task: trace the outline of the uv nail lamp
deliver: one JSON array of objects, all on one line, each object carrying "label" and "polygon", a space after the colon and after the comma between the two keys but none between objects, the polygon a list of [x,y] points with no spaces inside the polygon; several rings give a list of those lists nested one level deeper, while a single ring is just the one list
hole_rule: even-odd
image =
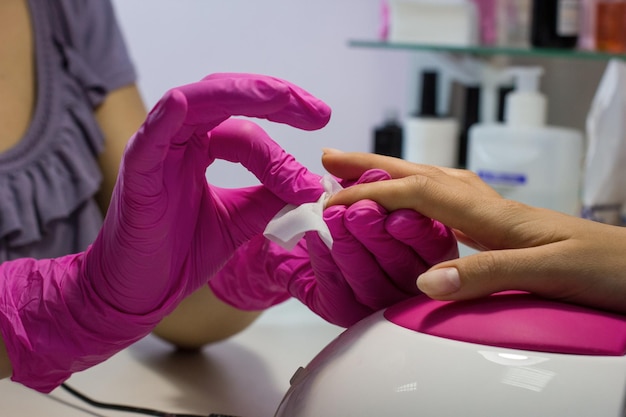
[{"label": "uv nail lamp", "polygon": [[292,377],[291,384],[276,413],[275,417],[452,417],[456,416],[471,417],[624,417],[626,393],[626,317],[570,304],[542,299],[526,293],[504,292],[480,300],[457,302],[442,302],[419,296],[372,315],[342,333]]}]

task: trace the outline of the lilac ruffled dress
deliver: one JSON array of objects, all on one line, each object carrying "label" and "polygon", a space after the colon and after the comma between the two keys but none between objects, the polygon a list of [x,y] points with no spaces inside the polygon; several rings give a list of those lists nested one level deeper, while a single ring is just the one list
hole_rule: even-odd
[{"label": "lilac ruffled dress", "polygon": [[0,155],[0,262],[23,257],[43,258],[60,256],[84,250],[95,238],[102,223],[102,214],[94,199],[103,178],[96,160],[104,145],[104,137],[95,119],[94,110],[111,90],[134,83],[136,79],[135,71],[115,19],[114,9],[108,0],[28,0],[34,30],[37,89],[36,107],[28,131],[18,144]]}]

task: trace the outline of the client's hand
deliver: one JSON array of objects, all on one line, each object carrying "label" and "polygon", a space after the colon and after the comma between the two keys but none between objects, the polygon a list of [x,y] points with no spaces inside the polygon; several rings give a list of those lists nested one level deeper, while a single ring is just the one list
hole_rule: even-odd
[{"label": "client's hand", "polygon": [[325,166],[332,174],[342,177],[352,178],[372,168],[384,169],[397,179],[389,181],[355,186],[340,192],[330,199],[329,204],[349,205],[364,199],[375,200],[389,210],[411,209],[438,220],[454,229],[459,240],[483,252],[436,265],[418,279],[417,283],[420,289],[433,298],[445,300],[455,300],[473,298],[505,290],[524,290],[548,297],[624,313],[626,308],[626,230],[621,227],[605,225],[545,209],[532,207],[503,198],[472,172],[413,164],[402,160],[370,154],[329,152],[322,158]]}]

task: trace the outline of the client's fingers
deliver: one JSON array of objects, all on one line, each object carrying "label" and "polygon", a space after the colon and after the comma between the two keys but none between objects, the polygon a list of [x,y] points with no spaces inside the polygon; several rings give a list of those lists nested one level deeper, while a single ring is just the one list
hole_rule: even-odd
[{"label": "client's fingers", "polygon": [[547,295],[551,293],[551,288],[558,288],[562,283],[556,281],[549,271],[549,267],[538,261],[546,253],[547,249],[544,247],[524,249],[493,251],[483,252],[439,264],[420,276],[417,281],[419,289],[434,299],[449,300],[457,300],[474,298],[505,290],[522,290],[532,292],[537,292]]},{"label": "client's fingers", "polygon": [[448,168],[417,164],[412,163],[402,159],[370,153],[350,152],[342,152],[330,149],[325,149],[322,158],[322,163],[328,172],[338,177],[346,179],[353,179],[358,178],[365,172],[372,169],[380,169],[389,173],[392,178],[400,178],[415,174],[432,175],[442,175],[440,174],[454,175],[458,170],[452,168]]}]

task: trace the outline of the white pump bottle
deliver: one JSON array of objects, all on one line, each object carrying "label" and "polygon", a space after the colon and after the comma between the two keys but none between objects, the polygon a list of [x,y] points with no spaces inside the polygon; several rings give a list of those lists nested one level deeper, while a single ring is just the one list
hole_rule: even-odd
[{"label": "white pump bottle", "polygon": [[546,125],[547,99],[539,90],[539,80],[543,70],[539,67],[513,67],[506,71],[515,78],[516,89],[507,95],[505,107],[505,123],[476,124],[470,128],[468,142],[468,169],[475,172],[504,197],[534,206],[543,207],[574,215],[580,215],[580,187],[582,172],[583,148],[583,134],[577,130]]}]

